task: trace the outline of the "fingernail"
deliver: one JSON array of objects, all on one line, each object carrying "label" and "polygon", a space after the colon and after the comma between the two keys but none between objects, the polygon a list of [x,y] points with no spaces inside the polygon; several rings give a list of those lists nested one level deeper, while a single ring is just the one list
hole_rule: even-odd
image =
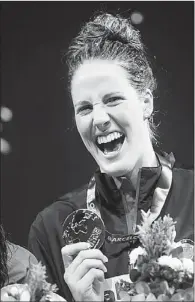
[{"label": "fingernail", "polygon": [[105,255],[103,261],[106,262],[108,262],[108,259]]},{"label": "fingernail", "polygon": [[87,244],[88,247],[86,248],[92,248],[92,246],[88,241]]}]

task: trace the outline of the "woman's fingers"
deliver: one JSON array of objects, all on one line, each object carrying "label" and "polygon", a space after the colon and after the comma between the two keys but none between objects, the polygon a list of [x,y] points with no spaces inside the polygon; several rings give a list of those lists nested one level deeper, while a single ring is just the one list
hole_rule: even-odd
[{"label": "woman's fingers", "polygon": [[[89,249],[87,250],[83,250],[79,252],[79,253],[72,262],[70,267],[69,268],[69,273],[72,274],[73,274],[82,263],[85,259],[85,266],[87,266],[87,264],[88,260],[100,260],[102,264],[108,261],[107,257],[103,255],[103,254],[100,250],[96,249]],[[89,262],[89,266],[90,266],[92,262],[90,261]],[[99,261],[98,263],[100,263]]]},{"label": "woman's fingers", "polygon": [[[92,259],[86,258],[88,259],[84,259],[80,265],[75,269],[74,273],[75,277],[75,281],[78,281],[83,278],[83,277],[90,269],[94,268],[102,270],[104,273],[108,271],[107,270],[105,266],[101,260],[96,259]],[[71,266],[70,265],[70,270],[68,270],[68,274],[72,274]]]},{"label": "woman's fingers", "polygon": [[104,275],[103,271],[98,269],[92,268],[85,275],[82,279],[76,282],[72,279],[68,280],[70,281],[68,285],[75,301],[103,301],[103,295],[104,297],[103,291],[103,287]]},{"label": "woman's fingers", "polygon": [[89,250],[84,250],[79,252],[79,253],[65,271],[64,278],[67,284],[74,282],[76,282],[83,278],[83,277],[87,272],[93,268],[100,269],[104,274],[107,270],[104,264],[104,263],[108,261],[107,257],[103,255],[103,253],[99,250],[95,249],[91,249]]},{"label": "woman's fingers", "polygon": [[[71,263],[71,267],[69,268],[69,272],[73,274],[74,272],[81,263],[86,259],[98,259],[102,261],[104,263],[108,261],[107,257],[103,255],[103,254],[100,250],[96,249],[89,249],[90,246],[91,245],[85,242],[81,242],[79,243],[68,245],[62,248],[61,253],[62,251],[62,256],[65,268],[67,269],[70,265]],[[77,257],[72,257],[75,256]]]},{"label": "woman's fingers", "polygon": [[98,269],[93,268],[89,270],[87,274],[85,274],[85,276],[80,280],[79,285],[81,288],[86,289],[91,286],[92,282],[93,284],[95,280],[97,284],[98,283],[102,284],[102,283],[104,280],[104,275],[103,271]]},{"label": "woman's fingers", "polygon": [[69,267],[74,258],[73,256],[76,256],[80,251],[85,250],[90,248],[90,244],[85,242],[80,242],[78,243],[72,244],[64,246],[61,250],[61,252],[63,260],[64,266],[65,268]]},{"label": "woman's fingers", "polygon": [[108,261],[107,257],[103,255],[101,251],[97,249],[90,249],[90,245],[84,242],[65,246],[61,250],[64,263],[65,269],[64,279],[70,290],[76,302],[77,301],[102,301],[103,297],[102,290],[103,288],[104,274],[107,270],[104,263]]},{"label": "woman's fingers", "polygon": [[103,301],[104,294],[103,287],[104,275],[103,271],[98,269],[93,268],[88,271],[88,272],[77,284],[77,285],[73,291],[73,296],[75,296],[75,300],[78,301]]},{"label": "woman's fingers", "polygon": [[62,253],[62,255],[64,267],[66,269],[69,267],[73,260],[73,257]]},{"label": "woman's fingers", "polygon": [[90,244],[86,242],[80,242],[78,243],[70,244],[63,247],[61,251],[63,255],[64,254],[71,256],[75,256],[74,255],[79,253],[81,250],[85,250],[90,248]]}]

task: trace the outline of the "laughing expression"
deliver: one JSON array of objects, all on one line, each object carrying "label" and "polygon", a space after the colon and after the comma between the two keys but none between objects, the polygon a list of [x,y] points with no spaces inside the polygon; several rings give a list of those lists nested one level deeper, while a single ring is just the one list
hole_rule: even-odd
[{"label": "laughing expression", "polygon": [[125,175],[133,170],[137,163],[143,161],[144,153],[144,149],[147,144],[149,139],[148,128],[144,119],[143,114],[146,104],[130,83],[125,69],[115,62],[106,60],[97,60],[85,61],[76,71],[73,77],[71,85],[71,91],[75,112],[76,125],[82,139],[87,149],[91,154],[99,166],[102,172],[115,177]]}]

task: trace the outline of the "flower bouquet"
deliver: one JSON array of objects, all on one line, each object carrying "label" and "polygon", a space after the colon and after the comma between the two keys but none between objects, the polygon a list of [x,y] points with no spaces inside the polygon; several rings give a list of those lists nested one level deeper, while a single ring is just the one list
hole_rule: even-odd
[{"label": "flower bouquet", "polygon": [[154,221],[151,226],[148,219],[148,214],[142,213],[143,222],[138,228],[139,229],[138,234],[140,240],[141,246],[135,249],[129,254],[130,276],[132,283],[127,282],[122,280],[118,283],[117,288],[118,296],[124,301],[193,301],[193,287],[194,283],[193,260],[193,242],[189,243],[184,240],[176,243],[174,240],[176,236],[175,223],[169,215]]},{"label": "flower bouquet", "polygon": [[54,285],[51,284],[46,281],[46,268],[40,262],[37,264],[30,264],[30,266],[25,279],[25,283],[26,283],[29,289],[30,295],[30,301],[48,301],[50,300],[50,296],[57,291],[57,287],[54,283]]},{"label": "flower bouquet", "polygon": [[34,301],[38,302],[61,301],[67,301],[56,293],[58,286],[50,284],[45,280],[47,279],[46,272],[46,268],[40,262],[37,264],[29,263],[29,267],[23,284],[14,284],[8,285],[1,289],[1,301]]}]

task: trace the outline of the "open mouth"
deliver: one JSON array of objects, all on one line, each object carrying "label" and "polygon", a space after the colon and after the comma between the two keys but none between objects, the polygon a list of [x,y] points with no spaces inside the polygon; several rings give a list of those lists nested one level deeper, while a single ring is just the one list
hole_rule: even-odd
[{"label": "open mouth", "polygon": [[124,134],[118,132],[114,132],[104,136],[98,136],[96,140],[96,144],[99,149],[106,155],[112,152],[115,152],[120,150],[124,142],[125,136]]}]

